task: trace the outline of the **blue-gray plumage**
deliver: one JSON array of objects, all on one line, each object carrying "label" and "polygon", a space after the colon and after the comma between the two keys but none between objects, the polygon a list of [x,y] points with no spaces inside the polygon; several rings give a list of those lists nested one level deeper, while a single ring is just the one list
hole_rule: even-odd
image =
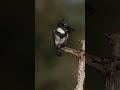
[{"label": "blue-gray plumage", "polygon": [[61,50],[62,47],[66,46],[69,35],[71,33],[75,30],[69,26],[68,25],[64,20],[60,20],[62,21],[59,21],[58,26],[56,30],[54,30],[53,34],[53,38],[56,49],[56,52],[57,56],[61,56],[62,55]]}]

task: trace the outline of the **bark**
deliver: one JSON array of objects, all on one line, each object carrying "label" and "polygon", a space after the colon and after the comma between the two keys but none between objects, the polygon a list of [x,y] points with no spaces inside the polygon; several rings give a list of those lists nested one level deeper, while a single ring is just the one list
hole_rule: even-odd
[{"label": "bark", "polygon": [[73,90],[84,90],[84,86],[85,74],[85,58],[84,54],[85,48],[85,42],[83,41],[81,41],[81,51],[82,51],[80,55],[80,57],[78,57],[79,62],[78,67],[78,83],[75,89]]},{"label": "bark", "polygon": [[[116,33],[110,34],[107,33],[106,35],[105,33],[106,37],[110,43],[111,46],[113,51],[110,53],[112,53],[111,56],[107,57],[108,58],[103,58],[95,56],[85,53],[84,53],[85,49],[85,44],[80,44],[83,46],[81,46],[81,50],[77,50],[70,48],[67,47],[63,48],[63,50],[74,55],[78,58],[79,62],[78,69],[78,83],[75,89],[73,90],[83,90],[84,81],[85,77],[85,64],[86,64],[94,68],[99,71],[102,75],[104,79],[105,86],[105,90],[120,90],[120,33]],[[85,41],[83,42],[85,43]],[[85,54],[85,57],[84,55]]]},{"label": "bark", "polygon": [[77,78],[78,83],[75,89],[73,90],[83,90],[84,88],[85,72],[85,41],[84,40],[80,41],[80,47],[81,45],[80,50],[76,50],[71,48],[65,47],[61,49],[64,50],[64,51],[69,53],[72,54],[77,57],[78,61],[78,80]]},{"label": "bark", "polygon": [[113,54],[107,58],[102,58],[87,54],[86,55],[86,64],[94,68],[99,71],[102,75],[104,79],[105,86],[105,90],[120,90],[120,33],[115,33],[111,34],[105,34],[107,38],[110,43],[111,46],[113,50],[111,53]]},{"label": "bark", "polygon": [[120,59],[120,33],[114,33],[112,34],[106,34],[106,36],[108,39],[111,45],[113,50],[112,55],[114,57],[119,57]]}]

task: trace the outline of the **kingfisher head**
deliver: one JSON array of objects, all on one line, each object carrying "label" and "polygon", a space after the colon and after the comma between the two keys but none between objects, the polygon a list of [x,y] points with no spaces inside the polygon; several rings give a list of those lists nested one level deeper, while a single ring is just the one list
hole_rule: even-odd
[{"label": "kingfisher head", "polygon": [[65,32],[70,33],[71,33],[75,30],[73,28],[68,25],[69,24],[65,22],[64,19],[60,20],[58,23],[58,27],[62,28]]}]

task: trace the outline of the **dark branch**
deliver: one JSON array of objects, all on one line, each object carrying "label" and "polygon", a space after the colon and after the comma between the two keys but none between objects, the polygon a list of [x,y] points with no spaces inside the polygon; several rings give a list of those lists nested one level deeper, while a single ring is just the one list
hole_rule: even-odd
[{"label": "dark branch", "polygon": [[85,54],[86,62],[86,64],[96,69],[97,69],[97,70],[102,72],[102,59],[98,57],[87,54]]}]

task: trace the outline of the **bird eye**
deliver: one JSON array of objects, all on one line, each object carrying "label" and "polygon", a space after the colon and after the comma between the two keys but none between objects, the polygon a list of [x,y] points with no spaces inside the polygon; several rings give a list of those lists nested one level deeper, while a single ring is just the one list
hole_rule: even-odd
[{"label": "bird eye", "polygon": [[68,27],[66,26],[68,25],[64,24],[65,27]]}]

